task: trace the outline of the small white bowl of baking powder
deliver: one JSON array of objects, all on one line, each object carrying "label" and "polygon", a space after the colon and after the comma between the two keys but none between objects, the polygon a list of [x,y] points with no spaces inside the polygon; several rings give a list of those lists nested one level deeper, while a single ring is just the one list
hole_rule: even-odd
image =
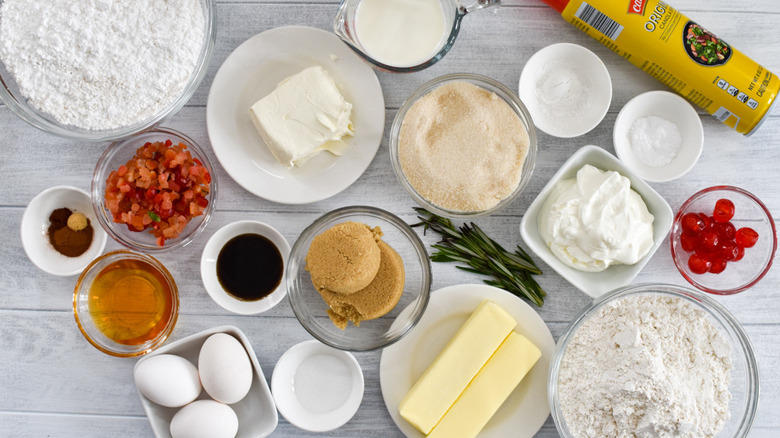
[{"label": "small white bowl of baking powder", "polygon": [[680,177],[694,167],[701,153],[703,146],[703,128],[700,116],[692,106],[683,98],[671,92],[658,90],[644,93],[633,98],[623,107],[617,117],[614,127],[613,136],[614,148],[619,159],[642,179],[652,182],[666,182]]},{"label": "small white bowl of baking powder", "polygon": [[612,82],[607,68],[597,55],[585,47],[570,43],[556,43],[543,48],[532,55],[522,70],[518,86],[518,95],[529,111],[536,127],[551,136],[562,138],[571,138],[583,135],[595,128],[603,119],[610,107],[612,95]]}]

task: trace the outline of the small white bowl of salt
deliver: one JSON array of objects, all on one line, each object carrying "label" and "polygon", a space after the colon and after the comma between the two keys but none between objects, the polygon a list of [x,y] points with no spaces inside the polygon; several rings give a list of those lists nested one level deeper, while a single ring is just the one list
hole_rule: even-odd
[{"label": "small white bowl of salt", "polygon": [[674,93],[659,90],[643,93],[633,98],[623,107],[618,115],[614,126],[613,139],[616,154],[621,161],[641,178],[651,182],[664,182],[676,179],[688,172],[696,163],[701,153],[703,145],[703,128],[700,116],[686,100]]}]

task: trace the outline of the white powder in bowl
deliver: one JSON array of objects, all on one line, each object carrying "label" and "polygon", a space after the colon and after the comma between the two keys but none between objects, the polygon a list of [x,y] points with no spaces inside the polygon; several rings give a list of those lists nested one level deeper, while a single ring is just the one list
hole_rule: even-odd
[{"label": "white powder in bowl", "polygon": [[440,207],[451,211],[474,212],[488,210],[513,193],[521,180],[523,167],[530,144],[528,133],[521,119],[501,97],[479,86],[463,81],[454,81],[437,87],[414,103],[405,115],[400,130],[398,144],[400,166],[409,183],[423,198]]},{"label": "white powder in bowl", "polygon": [[650,167],[659,167],[667,165],[676,157],[680,150],[682,143],[681,135],[676,124],[663,118],[655,116],[646,116],[638,119],[632,123],[629,134],[631,147],[634,154],[641,162]]},{"label": "white powder in bowl", "polygon": [[61,123],[91,130],[113,129],[135,124],[150,118],[175,101],[182,92],[195,68],[205,36],[205,20],[199,0],[5,0],[0,8],[0,58],[17,82],[20,91],[30,105]]},{"label": "white powder in bowl", "polygon": [[573,436],[599,438],[622,437],[712,437],[718,434],[729,417],[731,350],[729,341],[707,317],[705,313],[684,299],[657,294],[622,297],[606,305],[581,325],[571,340],[562,359],[559,377],[559,398],[564,419]]}]

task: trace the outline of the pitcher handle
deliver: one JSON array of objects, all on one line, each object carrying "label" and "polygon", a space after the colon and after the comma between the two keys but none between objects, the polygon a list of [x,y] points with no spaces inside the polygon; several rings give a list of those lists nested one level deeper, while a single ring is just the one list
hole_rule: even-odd
[{"label": "pitcher handle", "polygon": [[471,12],[477,10],[494,6],[500,6],[500,0],[474,0],[468,4],[464,4],[468,2],[459,0],[460,9],[463,14]]}]

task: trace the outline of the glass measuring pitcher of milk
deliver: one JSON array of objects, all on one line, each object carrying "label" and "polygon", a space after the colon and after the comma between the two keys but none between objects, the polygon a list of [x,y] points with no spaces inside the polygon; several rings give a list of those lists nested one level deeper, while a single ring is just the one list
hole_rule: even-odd
[{"label": "glass measuring pitcher of milk", "polygon": [[334,22],[334,31],[345,43],[365,59],[379,69],[395,72],[413,72],[429,67],[439,60],[449,51],[456,39],[462,19],[468,12],[500,4],[500,0],[477,0],[465,6],[460,0],[342,0]]}]

